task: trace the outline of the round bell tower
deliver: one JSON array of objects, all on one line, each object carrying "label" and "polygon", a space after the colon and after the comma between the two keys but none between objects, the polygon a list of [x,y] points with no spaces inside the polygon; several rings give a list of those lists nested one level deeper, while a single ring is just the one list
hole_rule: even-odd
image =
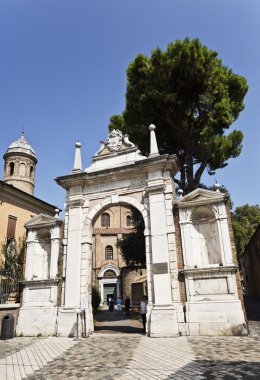
[{"label": "round bell tower", "polygon": [[24,136],[24,132],[23,131],[20,138],[12,143],[11,143],[3,157],[5,162],[4,171],[4,175],[3,180],[4,182],[32,195],[34,194],[35,169],[37,162],[36,153],[30,145],[26,140]]}]

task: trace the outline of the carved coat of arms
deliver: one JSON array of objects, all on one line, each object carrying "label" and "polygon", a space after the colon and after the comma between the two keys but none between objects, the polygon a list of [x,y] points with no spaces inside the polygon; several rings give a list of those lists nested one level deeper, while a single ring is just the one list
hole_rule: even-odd
[{"label": "carved coat of arms", "polygon": [[112,130],[109,135],[108,137],[107,144],[108,149],[113,152],[115,151],[119,151],[122,145],[122,132],[119,130]]}]

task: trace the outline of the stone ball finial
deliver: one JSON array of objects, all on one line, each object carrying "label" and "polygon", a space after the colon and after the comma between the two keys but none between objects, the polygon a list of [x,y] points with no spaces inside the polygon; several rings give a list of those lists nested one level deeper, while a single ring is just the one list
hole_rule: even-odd
[{"label": "stone ball finial", "polygon": [[150,124],[149,129],[150,131],[154,131],[156,128],[156,126],[154,124]]},{"label": "stone ball finial", "polygon": [[221,186],[217,181],[214,185],[215,191],[219,192],[221,190],[219,190]]},{"label": "stone ball finial", "polygon": [[76,149],[77,148],[80,148],[81,146],[80,140],[79,142],[78,140],[75,144]]},{"label": "stone ball finial", "polygon": [[183,194],[184,191],[180,188],[178,190],[179,197],[182,198]]},{"label": "stone ball finial", "polygon": [[58,218],[59,216],[59,212],[60,212],[59,208],[55,208],[55,218]]}]

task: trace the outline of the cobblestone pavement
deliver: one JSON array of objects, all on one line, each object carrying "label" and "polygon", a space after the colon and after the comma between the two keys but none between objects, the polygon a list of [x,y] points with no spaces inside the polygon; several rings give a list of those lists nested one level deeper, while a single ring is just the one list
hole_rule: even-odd
[{"label": "cobblestone pavement", "polygon": [[[195,380],[222,379],[228,380],[235,379],[260,379],[260,322],[250,322],[251,335],[247,337],[183,337],[172,339],[149,338],[140,334],[128,334],[120,333],[114,334],[102,333],[96,333],[89,337],[76,342],[68,338],[17,338],[7,341],[0,341],[0,350],[2,357],[4,349],[6,370],[0,374],[0,380],[6,380],[26,378],[33,380],[55,380],[74,379],[103,380],[122,379],[127,380],[140,379],[144,380],[163,379],[185,380],[191,379]],[[20,366],[24,371],[13,371],[15,360],[24,341],[26,345],[22,356],[20,354]],[[38,362],[41,356],[42,363]],[[31,374],[27,372],[30,367]],[[3,366],[3,356],[1,362]]]}]

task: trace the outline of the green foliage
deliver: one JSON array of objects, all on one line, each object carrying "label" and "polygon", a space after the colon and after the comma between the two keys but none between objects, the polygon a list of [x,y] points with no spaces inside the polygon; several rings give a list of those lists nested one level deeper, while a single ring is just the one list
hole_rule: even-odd
[{"label": "green foliage", "polygon": [[199,186],[201,177],[206,168],[209,174],[214,174],[215,170],[225,167],[229,158],[238,156],[241,152],[243,135],[241,131],[234,130],[227,135],[227,130],[238,117],[244,106],[243,101],[248,89],[247,81],[244,77],[234,74],[230,69],[223,65],[216,51],[209,50],[206,46],[202,45],[198,39],[191,40],[187,39],[169,44],[165,52],[158,48],[152,52],[150,57],[140,54],[128,66],[127,75],[126,107],[121,115],[113,115],[110,120],[109,129],[117,128],[130,135],[132,140],[137,144],[144,154],[149,153],[149,124],[154,123],[157,127],[156,132],[160,153],[178,154],[180,165],[180,179],[174,180],[186,193],[193,190]]},{"label": "green foliage", "polygon": [[260,222],[260,205],[251,205],[247,204],[236,208],[234,212],[231,213],[235,242],[237,251],[238,259],[243,255],[246,246],[254,233]]},{"label": "green foliage", "polygon": [[127,265],[131,265],[132,266],[136,265],[140,265],[144,266],[146,264],[145,241],[144,232],[143,234],[144,228],[144,222],[142,217],[140,213],[136,210],[132,208],[133,225],[136,229],[132,232],[123,236],[123,238],[117,242],[117,246],[120,248],[122,256]]},{"label": "green foliage", "polygon": [[5,261],[4,265],[5,269],[17,276],[21,279],[22,278],[23,270],[24,256],[25,252],[26,242],[25,238],[19,238],[18,242],[18,244],[14,238],[11,242],[7,242],[3,244],[2,243],[1,251],[5,258]]},{"label": "green foliage", "polygon": [[93,286],[92,287],[92,307],[94,311],[98,311],[97,310],[99,307],[101,300],[99,292],[97,288]]}]

